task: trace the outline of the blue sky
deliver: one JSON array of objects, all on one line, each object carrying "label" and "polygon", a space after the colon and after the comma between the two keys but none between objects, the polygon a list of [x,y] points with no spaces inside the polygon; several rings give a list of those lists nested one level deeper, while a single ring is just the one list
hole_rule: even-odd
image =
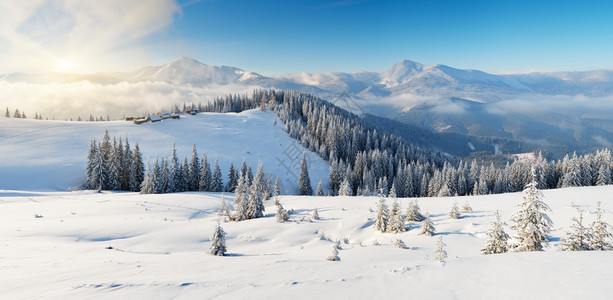
[{"label": "blue sky", "polygon": [[41,0],[38,6],[17,3],[0,4],[0,16],[5,24],[0,26],[0,72],[41,70],[62,68],[85,72],[117,70],[128,71],[144,65],[162,64],[181,56],[190,56],[210,65],[230,65],[264,74],[336,71],[383,70],[403,58],[427,64],[445,64],[454,67],[476,69],[492,72],[519,72],[533,70],[560,71],[598,69],[613,69],[613,4],[605,2],[573,1],[475,1],[295,0],[198,0],[81,1],[77,2]]},{"label": "blue sky", "polygon": [[304,71],[308,72],[370,70],[381,70],[400,60],[407,59],[427,64],[444,64],[456,67],[479,69],[490,72],[500,72],[538,70],[581,70],[613,67],[613,6],[605,2],[550,1],[376,1],[299,1],[206,0],[186,5],[171,29],[172,36],[184,41],[179,51],[207,63],[233,65],[266,74]]}]

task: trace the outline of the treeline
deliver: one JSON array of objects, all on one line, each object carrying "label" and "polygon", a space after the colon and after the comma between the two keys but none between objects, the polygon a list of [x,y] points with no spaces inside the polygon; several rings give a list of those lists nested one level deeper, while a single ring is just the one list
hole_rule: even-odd
[{"label": "treeline", "polygon": [[250,109],[271,109],[285,125],[286,131],[304,146],[329,161],[331,167],[329,188],[331,195],[372,195],[378,193],[387,194],[392,188],[398,197],[422,197],[489,194],[521,191],[531,181],[531,167],[535,166],[536,178],[539,188],[546,189],[575,186],[602,185],[611,183],[611,151],[604,150],[582,156],[573,155],[556,162],[547,162],[540,154],[534,162],[517,160],[503,168],[480,166],[476,162],[456,161],[440,153],[417,147],[400,138],[378,131],[365,121],[350,113],[310,94],[292,91],[256,90],[250,97],[246,95],[230,95],[215,100],[201,107],[202,111],[223,113],[228,112],[239,112]]},{"label": "treeline", "polygon": [[271,174],[265,174],[261,163],[257,171],[263,173],[254,175],[252,169],[244,160],[239,168],[235,168],[233,161],[229,169],[227,181],[225,185],[222,172],[216,159],[212,170],[205,152],[200,159],[195,143],[193,148],[190,161],[185,155],[181,163],[178,158],[174,144],[173,145],[170,160],[165,157],[160,160],[156,158],[152,165],[148,160],[146,170],[138,144],[132,150],[126,137],[124,146],[122,139],[117,140],[114,136],[113,141],[106,130],[102,140],[99,144],[93,137],[88,152],[85,189],[120,190],[140,192],[144,194],[153,194],[183,192],[187,191],[228,192],[235,192],[237,188],[245,188],[249,190],[256,181],[258,194],[267,194],[262,196],[267,199],[275,193],[280,194],[279,179],[275,180]]},{"label": "treeline", "polygon": [[[18,109],[16,109],[12,116],[7,106],[4,116],[6,118],[15,118],[21,118],[26,119],[27,117],[25,113],[26,112],[21,111]],[[43,117],[37,113],[35,113],[34,119],[39,120],[43,120]]]}]

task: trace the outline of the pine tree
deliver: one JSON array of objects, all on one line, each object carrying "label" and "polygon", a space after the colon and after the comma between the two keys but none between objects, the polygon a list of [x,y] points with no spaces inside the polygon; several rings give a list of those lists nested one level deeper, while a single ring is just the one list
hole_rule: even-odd
[{"label": "pine tree", "polygon": [[323,191],[322,184],[321,180],[320,180],[317,187],[316,192],[316,196],[323,196]]},{"label": "pine tree", "polygon": [[397,200],[398,199],[394,199],[390,213],[389,221],[386,230],[388,232],[395,233],[399,233],[407,231],[404,224],[404,220],[401,214],[401,209]]},{"label": "pine tree", "polygon": [[307,195],[312,196],[313,192],[309,176],[307,163],[306,160],[306,153],[303,153],[303,154],[301,162],[301,169],[299,179],[299,195]]},{"label": "pine tree", "polygon": [[109,169],[108,180],[108,190],[117,190],[121,189],[121,185],[119,180],[120,178],[120,165],[122,158],[122,147],[118,146],[114,138],[111,150]]},{"label": "pine tree", "polygon": [[136,143],[133,154],[132,163],[130,169],[130,178],[129,180],[130,190],[135,192],[140,191],[140,187],[145,177],[144,164],[138,143]]},{"label": "pine tree", "polygon": [[407,209],[406,216],[406,220],[409,221],[421,222],[426,218],[421,214],[419,206],[416,200],[411,200],[413,201],[409,201],[409,205]]},{"label": "pine tree", "polygon": [[247,219],[247,207],[248,199],[249,187],[246,182],[246,177],[243,175],[239,178],[237,187],[235,191],[235,199],[234,203],[235,211],[232,219],[235,221],[241,221]]},{"label": "pine tree", "polygon": [[87,181],[86,185],[87,189],[94,189],[98,188],[99,182],[95,176],[95,172],[94,167],[98,158],[98,150],[96,146],[96,142],[93,137],[90,142],[87,159],[86,170],[86,177]]},{"label": "pine tree", "polygon": [[533,177],[532,182],[528,184],[524,192],[524,200],[519,206],[521,209],[514,214],[512,218],[513,224],[512,228],[518,232],[516,238],[519,244],[513,246],[518,251],[541,251],[544,245],[548,244],[548,240],[547,235],[550,231],[553,223],[544,211],[551,211],[549,207],[542,201],[542,194],[536,187],[537,184]]},{"label": "pine tree", "polygon": [[199,186],[199,191],[212,191],[211,186],[212,178],[210,166],[208,163],[206,153],[203,153],[202,157],[201,170]]},{"label": "pine tree", "polygon": [[340,257],[337,255],[339,254],[338,250],[338,246],[336,243],[333,247],[333,249],[332,254],[326,259],[329,261],[340,261]]},{"label": "pine tree", "polygon": [[439,236],[439,240],[437,242],[437,248],[435,251],[434,256],[434,260],[440,261],[444,261],[447,257],[447,253],[444,249],[444,248],[446,245],[443,241],[442,239],[443,235]]},{"label": "pine tree", "polygon": [[561,249],[565,251],[586,251],[590,249],[589,243],[591,239],[590,233],[587,228],[583,225],[583,212],[581,209],[577,208],[579,215],[578,219],[573,216],[571,228],[572,231],[567,232],[566,236],[562,238]]},{"label": "pine tree", "polygon": [[492,228],[486,233],[488,237],[485,248],[481,250],[481,254],[487,255],[488,254],[494,254],[503,253],[507,252],[507,244],[510,237],[504,230],[504,225],[506,225],[501,219],[499,211],[496,211],[496,217],[495,221],[491,222]]},{"label": "pine tree", "polygon": [[430,216],[428,212],[426,212],[426,215],[421,228],[420,235],[426,235],[431,236],[435,234],[435,228],[430,218]]},{"label": "pine tree", "polygon": [[318,220],[320,219],[317,208],[315,208],[312,213],[311,218],[313,220]]},{"label": "pine tree", "polygon": [[353,192],[352,193],[352,189],[347,178],[345,178],[341,184],[339,190],[338,195],[341,196],[352,196]]},{"label": "pine tree", "polygon": [[267,196],[267,192],[264,188],[264,176],[263,165],[260,161],[256,175],[251,185],[249,192],[247,207],[247,219],[258,218],[262,217],[265,210],[263,202]]},{"label": "pine tree", "polygon": [[280,195],[280,190],[279,179],[277,176],[275,180],[274,191],[273,196],[277,197],[278,196]]},{"label": "pine tree", "polygon": [[462,211],[460,211],[464,214],[472,213],[473,211],[472,207],[469,204],[467,200],[462,208]]},{"label": "pine tree", "polygon": [[225,255],[227,251],[225,239],[226,234],[225,232],[220,225],[218,220],[218,222],[210,239],[211,239],[210,253],[217,256],[225,256]]},{"label": "pine tree", "polygon": [[220,168],[218,164],[218,159],[216,159],[214,169],[212,176],[211,185],[211,191],[214,192],[222,192],[223,190],[223,185],[222,174]]},{"label": "pine tree", "polygon": [[228,174],[228,182],[226,186],[226,191],[229,192],[234,192],[238,183],[238,174],[234,166],[232,161],[231,163]]},{"label": "pine tree", "polygon": [[590,224],[590,232],[591,236],[590,245],[589,245],[591,250],[596,250],[600,251],[607,250],[613,250],[613,245],[609,241],[613,236],[611,232],[611,226],[606,222],[601,219],[605,211],[601,208],[601,204],[599,201],[597,204],[597,208],[595,212],[596,216],[596,220]]},{"label": "pine tree", "polygon": [[222,192],[222,199],[220,209],[218,213],[218,217],[219,216],[231,217],[232,214],[231,213],[228,205],[226,199],[225,201],[225,196]]},{"label": "pine tree", "polygon": [[155,171],[153,167],[152,169],[149,162],[147,162],[147,167],[145,175],[143,180],[140,186],[140,193],[143,194],[152,194],[156,193],[157,188],[156,186]]},{"label": "pine tree", "polygon": [[188,177],[188,191],[199,191],[200,176],[201,172],[201,167],[195,143],[194,142],[193,147],[192,154],[189,166]]},{"label": "pine tree", "polygon": [[457,201],[454,201],[452,208],[449,213],[449,217],[453,219],[460,219],[461,217],[457,203]]},{"label": "pine tree", "polygon": [[610,165],[605,163],[599,168],[596,183],[596,185],[601,186],[607,185],[611,184],[611,170]]},{"label": "pine tree", "polygon": [[7,106],[5,114],[5,118],[10,118],[10,115],[8,107]]},{"label": "pine tree", "polygon": [[276,216],[277,222],[283,222],[289,220],[289,216],[288,212],[284,209],[280,202],[277,201],[277,205],[276,203],[277,209]]},{"label": "pine tree", "polygon": [[21,114],[17,108],[14,113],[13,118],[21,118]]},{"label": "pine tree", "polygon": [[389,212],[383,196],[380,196],[377,206],[377,210],[374,225],[375,230],[382,232],[385,232],[387,228],[388,224],[389,216]]},{"label": "pine tree", "polygon": [[392,183],[392,186],[389,192],[389,197],[395,199],[397,196],[396,192],[395,185],[396,184]]},{"label": "pine tree", "polygon": [[134,154],[131,148],[130,149],[130,144],[128,139],[126,136],[126,143],[124,147],[123,155],[121,165],[121,189],[125,191],[131,191],[130,182],[130,177],[132,165],[132,162]]},{"label": "pine tree", "polygon": [[182,171],[179,164],[178,157],[176,151],[175,143],[173,141],[172,147],[170,167],[169,169],[167,187],[166,191],[169,193],[174,193],[179,191],[178,186],[181,181]]},{"label": "pine tree", "polygon": [[168,162],[166,158],[164,157],[157,171],[158,177],[158,186],[157,193],[168,193],[169,181],[169,173]]}]

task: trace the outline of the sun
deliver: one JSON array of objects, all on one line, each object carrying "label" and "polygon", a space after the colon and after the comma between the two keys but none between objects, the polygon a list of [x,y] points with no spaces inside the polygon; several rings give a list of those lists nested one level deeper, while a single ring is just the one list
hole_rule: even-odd
[{"label": "sun", "polygon": [[75,63],[73,60],[67,59],[62,59],[56,62],[56,68],[60,71],[66,72],[69,71],[73,71],[75,68]]}]

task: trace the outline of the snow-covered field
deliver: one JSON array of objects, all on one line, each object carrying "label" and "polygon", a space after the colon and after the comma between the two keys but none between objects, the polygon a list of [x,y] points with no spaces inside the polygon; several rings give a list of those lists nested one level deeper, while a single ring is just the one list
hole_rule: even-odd
[{"label": "snow-covered field", "polygon": [[[226,180],[231,160],[240,167],[243,158],[256,171],[259,159],[263,162],[265,172],[280,176],[282,188],[289,193],[294,193],[296,188],[301,156],[305,149],[285,132],[282,122],[273,125],[275,114],[269,111],[250,110],[240,113],[201,113],[194,116],[184,114],[180,120],[165,120],[161,122],[138,125],[123,121],[101,122],[74,122],[0,118],[0,189],[56,191],[64,191],[68,188],[78,186],[85,181],[85,163],[90,140],[93,136],[100,142],[106,128],[111,137],[128,137],[132,147],[138,142],[144,158],[153,160],[157,157],[170,156],[173,141],[176,143],[177,153],[181,162],[184,155],[191,156],[193,144],[196,143],[200,158],[203,151],[207,153],[209,164],[213,165],[216,157],[218,157],[224,180]],[[319,181],[327,182],[329,171],[329,165],[314,153],[307,151],[311,181],[314,189]]]},{"label": "snow-covered field", "polygon": [[[427,299],[611,299],[613,255],[609,252],[558,252],[559,238],[563,236],[576,212],[571,202],[586,210],[585,221],[589,224],[597,201],[602,201],[606,220],[613,224],[612,186],[544,191],[544,200],[554,211],[549,215],[555,223],[551,245],[544,252],[514,253],[484,256],[478,253],[487,240],[485,234],[497,208],[507,223],[522,197],[521,193],[471,197],[418,199],[423,213],[430,211],[438,234],[432,237],[418,235],[419,223],[409,223],[414,228],[403,234],[378,233],[372,228],[376,197],[313,197],[283,196],[280,201],[286,209],[295,209],[289,222],[277,223],[273,201],[266,201],[266,217],[240,222],[220,223],[227,233],[228,257],[219,257],[208,254],[209,238],[218,219],[216,212],[221,202],[221,193],[190,193],[155,195],[83,191],[79,192],[36,192],[0,190],[0,295],[5,299],[35,298],[52,299],[78,298],[153,299],[185,298],[206,299],[278,299],[290,297],[294,299],[395,299],[404,298]],[[462,206],[467,200],[475,211],[458,220],[449,219],[447,215],[455,199]],[[443,236],[449,258],[443,263],[431,260],[439,236]],[[340,262],[326,261],[332,251],[333,241],[346,239],[348,243],[341,242]],[[313,222],[306,221],[314,208],[318,209],[321,219]],[[400,238],[410,249],[398,249],[391,241]],[[400,199],[404,213],[409,199]],[[328,240],[320,240],[319,232],[324,232]],[[506,226],[507,234],[515,233]],[[225,197],[232,202],[232,194]]]}]

